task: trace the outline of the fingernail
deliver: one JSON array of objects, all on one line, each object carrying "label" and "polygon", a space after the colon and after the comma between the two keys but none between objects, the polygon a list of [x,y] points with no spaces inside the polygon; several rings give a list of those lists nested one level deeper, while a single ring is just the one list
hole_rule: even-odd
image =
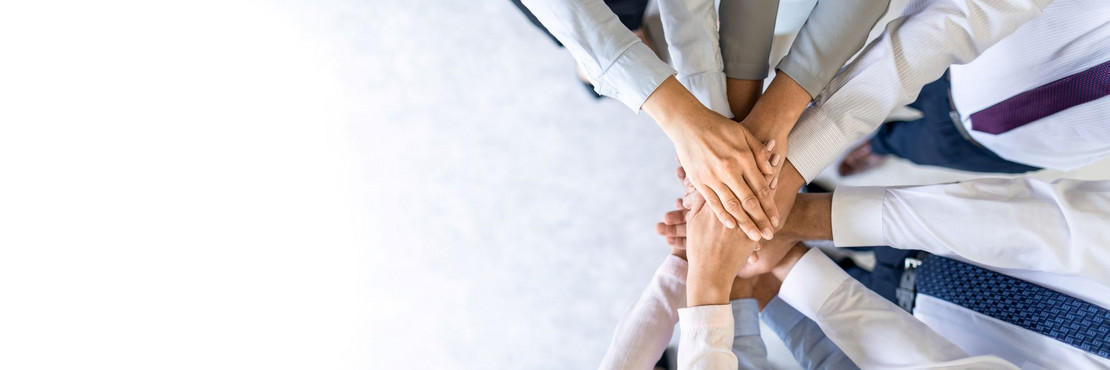
[{"label": "fingernail", "polygon": [[748,262],[754,264],[758,262],[758,256],[754,253],[749,256]]},{"label": "fingernail", "polygon": [[773,189],[777,188],[778,178],[779,177],[775,177],[772,181],[771,185],[769,186]]},{"label": "fingernail", "polygon": [[754,230],[746,230],[745,232],[750,239],[754,241],[759,241],[760,239],[760,235]]},{"label": "fingernail", "polygon": [[776,154],[772,157],[771,162],[772,166],[777,166],[781,163],[782,157],[780,154]]},{"label": "fingernail", "polygon": [[779,227],[780,225],[780,221],[779,217],[775,216],[771,218],[772,223],[774,227]]},{"label": "fingernail", "polygon": [[734,222],[730,220],[726,220],[724,223],[724,224],[727,228],[732,229],[736,226]]},{"label": "fingernail", "polygon": [[767,240],[771,240],[773,237],[773,232],[772,230],[768,228],[763,230],[762,233],[763,238]]},{"label": "fingernail", "polygon": [[772,139],[773,140],[768,141],[765,147],[766,151],[771,152],[772,152],[776,144],[776,141]]}]

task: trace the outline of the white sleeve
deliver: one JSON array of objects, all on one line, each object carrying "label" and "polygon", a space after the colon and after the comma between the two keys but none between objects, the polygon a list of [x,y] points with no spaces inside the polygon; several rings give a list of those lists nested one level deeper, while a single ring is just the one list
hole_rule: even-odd
[{"label": "white sleeve", "polygon": [[970,357],[962,350],[923,323],[853,279],[815,247],[805,254],[795,265],[784,280],[779,293],[781,299],[818,324],[827,336],[860,368],[961,368],[966,367],[1008,369],[1016,369],[1016,367],[995,356]]},{"label": "white sleeve", "polygon": [[886,188],[879,187],[839,188],[833,194],[832,221],[834,242],[838,246],[888,245],[899,249],[917,249],[999,268],[1031,270],[1084,277],[1110,286],[1110,250],[1107,246],[1110,233],[1110,181],[1057,180],[1051,183],[1031,178],[1022,177],[1013,179],[981,179],[951,184]]},{"label": "white sleeve", "polygon": [[637,112],[649,96],[662,82],[676,73],[671,67],[664,63],[636,36],[622,24],[616,16],[602,0],[523,0],[523,2],[549,32],[559,40],[583,68],[599,94],[615,98]]},{"label": "white sleeve", "polygon": [[738,369],[737,355],[733,353],[732,346],[734,338],[734,326],[731,305],[709,305],[679,309],[681,334],[679,343],[678,364],[679,369]]},{"label": "white sleeve", "polygon": [[730,118],[733,116],[727,100],[724,66],[718,39],[717,24],[717,15],[713,0],[658,0],[662,25],[672,63],[678,74],[678,81],[692,93],[703,105],[716,112]]},{"label": "white sleeve", "polygon": [[834,77],[812,106],[804,112],[790,135],[790,144],[787,157],[807,181],[811,181],[846,148],[876,129],[895,108],[913,101],[923,86],[939,78],[950,65],[970,62],[992,45],[1013,32],[1029,20],[1039,15],[1052,0],[915,0],[907,7],[902,16],[890,22],[881,36],[866,47],[860,56]]},{"label": "white sleeve", "polygon": [[678,257],[671,255],[665,260],[639,299],[622,317],[616,329],[610,346],[598,369],[648,369],[653,367],[662,355],[672,336],[675,324],[678,320],[678,310],[685,307],[686,292],[685,285],[687,262]]}]

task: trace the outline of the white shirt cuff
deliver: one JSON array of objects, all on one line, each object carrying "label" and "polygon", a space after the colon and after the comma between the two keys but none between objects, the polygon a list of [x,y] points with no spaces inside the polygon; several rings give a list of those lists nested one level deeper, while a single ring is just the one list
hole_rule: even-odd
[{"label": "white shirt cuff", "polygon": [[887,245],[884,239],[883,228],[883,202],[887,189],[887,187],[838,187],[833,194],[831,218],[834,245],[838,247],[881,246]]},{"label": "white shirt cuff", "polygon": [[789,136],[789,145],[787,157],[808,184],[819,174],[847,147],[852,144],[852,139],[846,138],[837,125],[818,106],[811,106],[804,111],[797,124]]},{"label": "white shirt cuff", "polygon": [[821,308],[835,290],[847,279],[852,278],[817,248],[811,248],[793,267],[782,284],[778,296],[785,302],[806,316],[812,318],[816,317]]},{"label": "white shirt cuff", "polygon": [[688,262],[677,256],[673,255],[669,255],[664,261],[662,265],[657,270],[657,274],[661,276],[666,276],[675,279],[681,283],[686,284],[686,279],[688,267]]},{"label": "white shirt cuff", "polygon": [[674,69],[662,61],[643,42],[635,42],[621,56],[617,58],[609,68],[601,73],[596,82],[595,90],[600,94],[617,99],[633,110],[638,111],[650,95],[669,77],[676,74]]},{"label": "white shirt cuff", "polygon": [[[687,329],[693,330],[698,329],[733,329],[733,318],[731,305],[709,305],[683,308],[678,310],[680,325]],[[732,338],[732,336],[727,337]]]}]

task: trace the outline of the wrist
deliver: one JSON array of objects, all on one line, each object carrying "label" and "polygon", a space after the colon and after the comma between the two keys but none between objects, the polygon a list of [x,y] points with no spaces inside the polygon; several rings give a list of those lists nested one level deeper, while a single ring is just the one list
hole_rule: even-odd
[{"label": "wrist", "polygon": [[730,300],[730,292],[731,288],[730,284],[723,284],[718,281],[709,281],[701,279],[688,281],[687,290],[687,305],[691,307],[711,305],[719,305],[728,304]]},{"label": "wrist", "polygon": [[832,240],[831,221],[831,192],[821,194],[798,194],[795,199],[794,209],[796,217],[788,219],[782,232],[798,240]]},{"label": "wrist", "polygon": [[799,260],[805,255],[808,250],[809,249],[802,244],[797,242],[791,249],[771,271],[772,275],[776,277],[780,281],[784,281],[786,277]]},{"label": "wrist", "polygon": [[672,76],[666,79],[648,98],[642,107],[645,112],[654,119],[657,123],[673,141],[676,137],[689,129],[688,117],[698,114],[703,110],[708,110],[684,87]]}]

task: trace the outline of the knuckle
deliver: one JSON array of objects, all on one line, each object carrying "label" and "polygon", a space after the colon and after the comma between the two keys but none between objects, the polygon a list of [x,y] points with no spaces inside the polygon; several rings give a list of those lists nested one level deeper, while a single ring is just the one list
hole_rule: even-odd
[{"label": "knuckle", "polygon": [[767,186],[762,186],[758,191],[758,192],[762,197],[766,197],[771,195],[772,193],[771,189]]},{"label": "knuckle", "polygon": [[759,202],[758,203],[758,198],[753,195],[748,195],[750,196],[746,196],[742,201],[742,204],[745,209],[754,209],[752,208],[758,206]]},{"label": "knuckle", "polygon": [[735,199],[730,199],[732,200],[729,200],[724,203],[724,207],[729,210],[735,211],[740,210],[742,210],[740,201],[739,201]]}]

